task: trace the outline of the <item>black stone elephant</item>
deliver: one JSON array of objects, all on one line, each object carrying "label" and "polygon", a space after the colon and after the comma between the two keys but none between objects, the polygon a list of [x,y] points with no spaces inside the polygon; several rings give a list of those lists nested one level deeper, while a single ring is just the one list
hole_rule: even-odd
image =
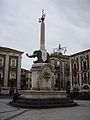
[{"label": "black stone elephant", "polygon": [[39,50],[37,50],[33,52],[33,55],[30,55],[26,54],[29,58],[33,58],[37,57],[37,60],[33,62],[36,63],[49,63],[49,53],[47,53],[47,60],[45,61],[42,60],[42,52]]},{"label": "black stone elephant", "polygon": [[36,63],[42,63],[42,52],[39,50],[37,50],[33,52],[33,55],[28,56],[30,55],[26,54],[29,58],[33,58],[37,57],[37,60],[33,62]]}]

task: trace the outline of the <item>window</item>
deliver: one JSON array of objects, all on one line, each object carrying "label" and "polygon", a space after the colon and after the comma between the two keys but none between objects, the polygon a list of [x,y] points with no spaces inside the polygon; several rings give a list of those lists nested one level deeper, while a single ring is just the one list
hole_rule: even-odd
[{"label": "window", "polygon": [[0,86],[3,86],[4,83],[3,78],[3,72],[4,71],[0,70]]},{"label": "window", "polygon": [[69,74],[70,71],[68,63],[66,63],[65,68],[65,72],[66,76],[69,76],[70,72]]},{"label": "window", "polygon": [[10,66],[15,68],[16,66],[16,60],[17,59],[13,58],[11,60],[11,65]]},{"label": "window", "polygon": [[74,67],[76,71],[76,64],[74,64]]},{"label": "window", "polygon": [[4,71],[0,70],[0,78],[3,78],[3,72]]},{"label": "window", "polygon": [[15,71],[11,71],[10,74],[9,86],[12,87],[16,87],[17,86],[16,73]]},{"label": "window", "polygon": [[4,65],[4,58],[2,57],[0,57],[0,67],[3,67]]},{"label": "window", "polygon": [[89,71],[89,56],[87,54],[87,68]]},{"label": "window", "polygon": [[16,79],[16,73],[15,72],[11,72],[10,75],[10,79],[13,80],[11,79]]},{"label": "window", "polygon": [[84,61],[83,64],[83,69],[86,70],[86,61]]},{"label": "window", "polygon": [[77,71],[79,71],[79,62],[77,57]]},{"label": "window", "polygon": [[86,82],[87,78],[86,73],[84,73],[84,82]]}]

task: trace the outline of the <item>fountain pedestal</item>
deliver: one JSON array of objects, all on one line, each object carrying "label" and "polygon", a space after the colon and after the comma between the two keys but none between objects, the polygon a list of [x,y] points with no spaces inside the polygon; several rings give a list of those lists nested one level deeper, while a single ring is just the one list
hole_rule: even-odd
[{"label": "fountain pedestal", "polygon": [[54,79],[54,70],[53,66],[49,63],[36,63],[34,64],[33,64],[31,69],[32,73],[32,90],[52,90],[53,89]]},{"label": "fountain pedestal", "polygon": [[32,65],[32,90],[22,90],[20,91],[21,95],[17,100],[10,102],[11,105],[14,106],[25,108],[47,108],[62,107],[66,107],[75,106],[78,104],[72,101],[74,100],[72,100],[68,97],[66,97],[66,95],[65,91],[54,91],[53,88],[53,70],[54,70],[52,65],[49,63],[36,63]]},{"label": "fountain pedestal", "polygon": [[72,102],[74,101],[69,98],[65,96],[65,92],[63,91],[52,91],[54,90],[50,91],[40,90],[41,91],[33,90],[21,90],[23,91],[19,91],[21,92],[21,96],[15,101],[11,101],[10,104],[12,106],[24,108],[27,108],[40,109],[52,108],[59,107],[68,107],[75,106],[78,104],[74,102]]}]

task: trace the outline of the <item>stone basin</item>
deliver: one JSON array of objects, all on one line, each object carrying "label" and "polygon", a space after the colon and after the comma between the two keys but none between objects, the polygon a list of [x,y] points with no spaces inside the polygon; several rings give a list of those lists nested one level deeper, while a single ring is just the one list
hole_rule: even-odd
[{"label": "stone basin", "polygon": [[67,96],[66,98],[65,91],[45,91],[44,89],[44,91],[28,90],[22,90],[21,92],[20,90],[21,96],[15,101],[11,101],[10,104],[11,105],[16,107],[27,108],[42,109],[49,108],[62,107],[66,107],[75,106],[78,104],[76,103],[68,97]]}]

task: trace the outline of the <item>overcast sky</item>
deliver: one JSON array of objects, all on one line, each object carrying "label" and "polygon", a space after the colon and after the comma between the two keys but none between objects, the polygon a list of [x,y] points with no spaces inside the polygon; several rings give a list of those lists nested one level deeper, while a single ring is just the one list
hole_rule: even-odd
[{"label": "overcast sky", "polygon": [[85,50],[90,48],[90,0],[0,0],[0,46],[12,48],[18,50],[23,51],[24,53],[22,57],[22,67],[27,69],[31,69],[30,68],[33,62],[33,59],[29,59],[25,54],[27,53],[32,54],[34,50],[39,50],[40,48],[40,25],[38,21],[38,20],[41,16],[41,12],[43,8],[45,11],[46,16],[45,23],[45,46],[48,52],[52,53],[54,48],[57,48],[59,43],[64,47],[67,47],[67,52],[66,54],[68,55]]}]

